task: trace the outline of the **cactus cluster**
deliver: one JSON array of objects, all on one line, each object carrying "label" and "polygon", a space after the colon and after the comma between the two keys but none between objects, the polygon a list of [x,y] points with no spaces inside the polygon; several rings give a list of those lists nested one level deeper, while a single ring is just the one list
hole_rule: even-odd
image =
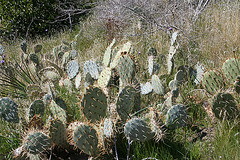
[{"label": "cactus cluster", "polygon": [[[29,130],[24,138],[21,152],[25,152],[37,159],[52,146],[65,148],[72,146],[91,156],[97,157],[106,146],[119,134],[123,133],[129,141],[146,141],[152,139],[158,141],[163,138],[165,129],[172,130],[188,125],[188,115],[187,107],[181,99],[181,92],[182,86],[188,83],[192,83],[204,88],[209,94],[214,95],[212,101],[212,109],[216,117],[220,119],[226,118],[231,119],[236,118],[239,114],[236,101],[231,90],[226,91],[229,81],[237,93],[240,93],[239,81],[240,77],[238,68],[239,64],[238,60],[234,58],[227,60],[223,65],[221,70],[211,70],[204,72],[205,70],[201,64],[196,64],[195,69],[185,66],[180,66],[175,72],[174,67],[174,56],[178,48],[177,38],[178,32],[172,33],[171,45],[166,60],[167,69],[165,75],[161,75],[160,70],[161,64],[157,63],[157,58],[158,54],[156,49],[151,47],[148,51],[148,70],[149,82],[140,83],[138,78],[135,60],[135,51],[132,43],[128,42],[121,45],[116,46],[116,39],[106,48],[102,63],[91,59],[81,64],[77,53],[75,41],[70,43],[64,40],[61,45],[54,48],[50,57],[43,60],[41,56],[43,46],[39,44],[33,47],[34,53],[29,54],[27,51],[27,43],[23,42],[21,46],[25,63],[28,59],[33,67],[32,71],[37,77],[35,83],[27,84],[26,91],[31,102],[27,110],[27,115]],[[0,100],[0,117],[4,120],[17,123],[20,119],[18,115],[18,107],[16,103],[8,97],[5,97]],[[64,86],[71,95],[77,94],[80,98],[76,105],[78,112],[82,114],[81,121],[69,121],[69,106],[58,95]],[[145,96],[156,97],[160,100],[143,109],[141,101]]]}]

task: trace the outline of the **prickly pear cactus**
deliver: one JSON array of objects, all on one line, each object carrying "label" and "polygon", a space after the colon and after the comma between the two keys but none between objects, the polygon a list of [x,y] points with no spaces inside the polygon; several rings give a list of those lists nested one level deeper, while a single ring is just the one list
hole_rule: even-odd
[{"label": "prickly pear cactus", "polygon": [[167,114],[166,121],[165,123],[167,127],[168,125],[168,128],[173,129],[179,128],[185,126],[187,121],[187,115],[185,106],[182,105],[182,104],[178,104],[173,106],[168,110]]},{"label": "prickly pear cactus", "polygon": [[231,84],[233,84],[236,79],[237,76],[240,75],[240,61],[238,59],[234,58],[231,58],[227,60],[223,63],[222,67],[222,71],[223,73],[230,83]]},{"label": "prickly pear cactus", "polygon": [[115,43],[116,41],[117,40],[113,39],[112,43],[108,46],[105,52],[103,59],[103,63],[105,67],[109,67],[112,57],[112,47]]},{"label": "prickly pear cactus", "polygon": [[78,73],[75,79],[75,88],[78,89],[80,88],[81,84],[81,73]]},{"label": "prickly pear cactus", "polygon": [[4,97],[0,99],[0,117],[2,117],[5,121],[17,123],[19,122],[18,110],[18,106],[17,105],[14,101],[7,97]]},{"label": "prickly pear cactus", "polygon": [[98,68],[97,64],[93,61],[86,61],[84,65],[84,75],[85,75],[89,72],[92,78],[96,80],[97,78],[98,80],[99,75]]},{"label": "prickly pear cactus", "polygon": [[173,79],[177,80],[177,84],[180,85],[184,82],[185,78],[185,74],[183,70],[179,70],[175,75],[175,78]]},{"label": "prickly pear cactus", "polygon": [[149,82],[145,83],[147,84],[141,84],[143,83],[140,84],[141,92],[142,95],[146,95],[152,92],[153,88],[151,83]]},{"label": "prickly pear cactus", "polygon": [[67,146],[67,139],[66,128],[66,124],[64,124],[61,120],[57,119],[55,119],[50,122],[49,131],[49,135],[51,138],[52,142],[58,146],[65,147]]},{"label": "prickly pear cactus", "polygon": [[225,93],[219,92],[221,93],[217,93],[213,98],[212,103],[212,110],[216,117],[220,119],[226,118],[228,119],[232,119],[236,118],[237,115],[239,115],[239,111],[236,105],[234,97],[229,93]]},{"label": "prickly pear cactus", "polygon": [[123,87],[127,85],[127,84],[131,84],[131,82],[134,76],[135,66],[134,62],[133,62],[129,56],[125,55],[121,56],[118,62],[117,71],[119,75],[121,82],[122,86],[120,87]]},{"label": "prickly pear cactus", "polygon": [[39,65],[39,59],[37,55],[33,53],[31,54],[30,54],[29,58],[31,58],[29,59],[35,63],[35,64]]},{"label": "prickly pear cactus", "polygon": [[234,84],[234,88],[237,93],[239,94],[240,92],[240,76],[237,76],[236,80]]},{"label": "prickly pear cactus", "polygon": [[195,75],[194,83],[197,85],[199,85],[203,78],[204,73],[205,69],[204,66],[198,63],[195,67],[195,72],[196,70]]},{"label": "prickly pear cactus", "polygon": [[1,56],[4,52],[4,48],[1,44],[0,46],[0,54]]},{"label": "prickly pear cactus", "polygon": [[205,72],[203,76],[202,83],[202,85],[207,92],[213,95],[214,94],[218,91],[222,89],[224,89],[225,85],[224,79],[222,74],[219,71],[215,70],[212,70]]},{"label": "prickly pear cactus", "polygon": [[130,120],[125,124],[124,129],[125,137],[126,135],[127,139],[137,141],[145,141],[154,138],[154,134],[151,129],[149,125],[142,119],[138,118],[134,118]]},{"label": "prickly pear cactus", "polygon": [[94,80],[88,71],[87,74],[85,76],[85,80],[84,84],[86,88],[93,85],[94,84]]},{"label": "prickly pear cactus", "polygon": [[104,136],[108,138],[111,138],[113,136],[114,132],[113,128],[114,128],[113,124],[114,125],[111,119],[107,118],[104,120],[104,127],[103,128],[104,132]]},{"label": "prickly pear cactus", "polygon": [[152,87],[155,92],[160,95],[164,95],[164,87],[161,81],[157,75],[153,75],[152,78]]},{"label": "prickly pear cactus", "polygon": [[121,92],[118,97],[116,105],[117,105],[117,110],[118,114],[122,120],[125,120],[129,118],[129,116],[131,113],[134,107],[134,104],[136,91],[133,87],[129,86],[126,86]]},{"label": "prickly pear cactus", "polygon": [[70,56],[73,60],[76,56],[77,58],[78,52],[77,51],[73,49],[72,51],[71,49]]},{"label": "prickly pear cactus", "polygon": [[20,46],[23,52],[26,53],[27,51],[27,45],[26,41],[23,41]]},{"label": "prickly pear cactus", "polygon": [[40,44],[38,44],[34,46],[34,53],[38,53],[41,52],[42,48],[42,45]]},{"label": "prickly pear cactus", "polygon": [[31,131],[25,138],[23,142],[24,149],[29,153],[32,154],[40,154],[48,149],[51,145],[51,141],[49,137],[41,131]]},{"label": "prickly pear cactus", "polygon": [[42,117],[44,116],[45,106],[43,101],[41,100],[36,100],[32,102],[29,108],[28,116],[30,120],[35,114],[37,115],[40,115]]},{"label": "prickly pear cactus", "polygon": [[90,126],[85,124],[80,124],[82,125],[77,126],[74,131],[73,134],[73,139],[74,145],[80,149],[85,153],[92,156],[96,155],[97,151],[98,142],[97,133],[95,129]]},{"label": "prickly pear cactus", "polygon": [[53,118],[57,118],[63,122],[65,125],[67,122],[67,118],[66,111],[62,108],[53,100],[52,100],[49,106],[49,108]]},{"label": "prickly pear cactus", "polygon": [[53,71],[45,71],[44,73],[44,77],[48,80],[52,81],[53,82],[57,82],[60,78],[60,76],[57,72]]},{"label": "prickly pear cactus", "polygon": [[67,72],[69,76],[69,80],[70,79],[76,78],[74,77],[78,74],[79,70],[79,65],[77,61],[75,60],[71,60],[73,61],[68,62],[67,67]]},{"label": "prickly pear cactus", "polygon": [[81,105],[83,109],[84,116],[89,120],[93,122],[98,121],[102,120],[100,119],[106,116],[107,104],[107,98],[105,94],[104,94],[102,90],[96,87],[89,87],[86,91],[86,93],[83,98],[82,101]]},{"label": "prickly pear cactus", "polygon": [[107,67],[105,68],[104,68],[102,72],[100,74],[98,79],[98,83],[99,87],[104,88],[108,86],[111,78],[112,72],[111,68]]}]

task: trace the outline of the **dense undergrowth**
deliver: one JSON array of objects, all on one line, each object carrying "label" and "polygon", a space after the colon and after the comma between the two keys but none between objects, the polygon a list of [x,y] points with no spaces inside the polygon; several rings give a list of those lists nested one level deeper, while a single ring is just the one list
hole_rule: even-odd
[{"label": "dense undergrowth", "polygon": [[[204,66],[205,72],[215,69],[221,70],[223,63],[230,58],[239,58],[239,53],[240,35],[239,2],[222,2],[211,3],[206,6],[193,24],[181,24],[177,25],[178,21],[171,23],[163,29],[159,29],[159,24],[155,26],[154,23],[147,22],[146,29],[138,27],[138,20],[133,18],[129,21],[124,21],[120,24],[121,17],[116,17],[117,21],[101,19],[104,14],[100,14],[101,5],[96,11],[96,14],[91,15],[88,19],[82,22],[72,31],[67,31],[47,37],[40,37],[33,40],[27,38],[27,54],[34,53],[34,46],[41,43],[42,49],[38,59],[44,60],[45,55],[52,55],[54,47],[58,46],[64,42],[76,42],[74,48],[78,53],[77,57],[81,72],[83,72],[84,63],[89,60],[102,61],[106,50],[115,37],[117,45],[130,41],[135,48],[134,57],[136,61],[136,77],[142,84],[151,81],[151,77],[148,70],[148,54],[149,48],[155,48],[157,52],[157,58],[155,62],[159,64],[159,70],[157,74],[163,82],[164,85],[167,89],[169,83],[174,77],[179,66],[194,66],[199,63]],[[188,76],[183,84],[179,86],[179,100],[177,101],[187,107],[187,121],[184,127],[178,128],[173,130],[163,125],[161,129],[164,131],[160,141],[150,140],[142,142],[136,141],[130,142],[123,133],[123,124],[116,132],[109,143],[110,148],[106,148],[107,152],[102,152],[103,156],[96,159],[130,159],[134,160],[149,159],[239,159],[240,155],[239,145],[240,135],[239,119],[237,116],[229,120],[225,118],[217,118],[212,110],[214,96],[208,92],[204,84],[196,85],[192,82],[192,77]],[[28,121],[26,117],[26,110],[33,101],[30,96],[22,98],[17,96],[12,98],[19,106],[19,116],[22,119],[17,123],[9,123],[0,118],[0,159],[13,159],[13,151],[22,145],[22,141],[28,132]],[[87,79],[83,78],[80,88],[69,91],[68,87],[59,85],[55,88],[57,93],[56,97],[60,98],[65,102],[66,106],[67,120],[68,124],[75,121],[83,122],[85,118],[82,112],[81,100],[84,96],[85,85],[82,83]],[[3,43],[5,57],[4,62],[0,65],[5,66],[16,61],[21,64],[23,52],[21,48],[22,38],[11,43]],[[81,156],[87,160],[88,155],[80,154],[81,150],[77,149],[73,150],[72,146],[66,148],[67,151],[65,155],[61,154],[57,147],[48,149],[44,154],[49,158],[55,159],[67,156],[77,159]],[[171,74],[167,74],[167,58],[171,44],[171,35],[178,30],[178,47],[174,56],[174,60],[175,66]],[[157,103],[165,103],[166,95],[151,94],[149,95],[141,95],[141,109]],[[119,89],[113,87],[108,97],[110,102],[115,102]],[[11,97],[16,90],[9,94],[7,89],[9,86],[5,85],[1,85],[1,98],[6,96]],[[232,93],[233,84],[228,85],[228,80],[224,80],[228,92]],[[19,78],[25,89],[30,82],[23,78]],[[234,92],[235,101],[239,111],[239,94]],[[44,123],[48,120],[47,116],[51,111],[47,110],[42,118]],[[144,110],[136,116],[142,116],[149,111]],[[24,68],[17,71],[21,74],[25,70]],[[156,18],[154,13],[151,18]],[[128,11],[124,14],[129,15]],[[69,77],[64,74],[65,78]],[[39,84],[35,80],[34,83]]]}]

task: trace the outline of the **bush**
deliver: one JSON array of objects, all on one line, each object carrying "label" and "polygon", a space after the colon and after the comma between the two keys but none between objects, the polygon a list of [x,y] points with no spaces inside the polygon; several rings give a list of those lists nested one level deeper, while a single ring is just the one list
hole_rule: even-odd
[{"label": "bush", "polygon": [[[40,34],[43,35],[47,33],[52,30],[57,30],[61,29],[66,26],[71,27],[79,22],[79,18],[85,16],[88,12],[93,6],[91,1],[85,2],[86,1],[68,0],[70,1],[62,0],[17,0],[19,1],[11,0],[0,0],[0,37],[3,38],[10,38],[10,39],[18,37],[29,37],[27,36],[33,37]],[[70,22],[69,16],[72,20]]]}]

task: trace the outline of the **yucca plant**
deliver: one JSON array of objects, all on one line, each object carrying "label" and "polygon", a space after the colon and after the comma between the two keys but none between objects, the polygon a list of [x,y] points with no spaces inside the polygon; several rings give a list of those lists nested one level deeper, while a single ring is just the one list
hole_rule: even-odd
[{"label": "yucca plant", "polygon": [[0,67],[0,94],[2,97],[9,96],[17,98],[27,98],[27,85],[30,84],[38,84],[40,78],[34,75],[31,72],[27,64],[25,63],[20,64],[16,60],[14,64],[10,62],[1,66]]}]

